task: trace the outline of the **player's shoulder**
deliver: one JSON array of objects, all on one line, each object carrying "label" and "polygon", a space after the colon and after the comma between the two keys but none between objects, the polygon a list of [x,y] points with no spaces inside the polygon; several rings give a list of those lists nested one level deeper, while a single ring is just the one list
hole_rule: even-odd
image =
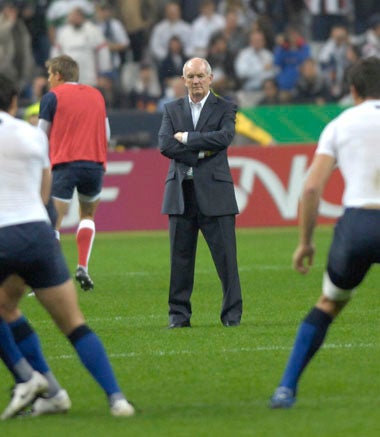
[{"label": "player's shoulder", "polygon": [[55,90],[53,89],[52,89],[42,96],[41,100],[40,105],[42,105],[47,102],[54,101],[57,99],[57,95]]},{"label": "player's shoulder", "polygon": [[330,122],[332,124],[336,126],[345,125],[353,123],[361,122],[366,120],[367,109],[368,109],[366,105],[360,104],[358,105],[352,106],[345,109]]},{"label": "player's shoulder", "polygon": [[15,117],[8,118],[7,129],[14,134],[18,141],[24,142],[35,145],[43,147],[48,142],[46,134],[39,127],[32,125],[26,121]]},{"label": "player's shoulder", "polygon": [[39,140],[43,140],[47,137],[45,133],[42,129],[37,126],[31,124],[24,120],[19,119],[15,119],[15,121],[24,132],[28,133],[28,138],[35,138]]},{"label": "player's shoulder", "polygon": [[103,99],[103,95],[99,89],[93,86],[86,84],[78,83],[77,86],[78,95],[79,94],[85,93],[89,96],[95,97]]},{"label": "player's shoulder", "polygon": [[10,126],[10,128],[15,129],[21,130],[29,133],[34,134],[35,132],[36,127],[24,120],[16,117],[12,117],[9,122]]}]

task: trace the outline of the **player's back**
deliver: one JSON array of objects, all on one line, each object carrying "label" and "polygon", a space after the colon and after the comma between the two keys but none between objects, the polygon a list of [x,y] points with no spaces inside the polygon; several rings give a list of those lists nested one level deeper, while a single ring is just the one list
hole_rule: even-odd
[{"label": "player's back", "polygon": [[5,112],[0,112],[0,119],[0,226],[4,226],[33,221],[47,220],[47,215],[40,196],[42,172],[43,168],[48,167],[48,145],[46,135],[39,129],[21,120],[16,119]]},{"label": "player's back", "polygon": [[365,204],[376,203],[380,205],[380,100],[368,100],[363,103],[347,110],[338,117],[335,122],[335,141],[337,148],[337,152],[338,164],[345,180],[345,185],[344,204],[347,206],[361,206]]},{"label": "player's back", "polygon": [[104,99],[100,92],[96,89],[87,85],[72,83],[66,83],[57,87],[52,90],[56,97],[56,109],[49,137],[50,141],[50,151],[52,164],[84,160],[102,162],[106,161],[107,142],[106,131],[106,111]]}]

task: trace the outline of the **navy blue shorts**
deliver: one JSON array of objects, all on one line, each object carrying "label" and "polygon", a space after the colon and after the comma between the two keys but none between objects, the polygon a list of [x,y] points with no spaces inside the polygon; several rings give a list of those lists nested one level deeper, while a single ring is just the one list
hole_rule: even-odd
[{"label": "navy blue shorts", "polygon": [[68,201],[72,199],[75,187],[77,189],[79,197],[95,198],[100,195],[103,183],[104,169],[103,164],[89,161],[75,161],[68,163],[58,164],[54,166],[52,172],[53,176],[52,187],[52,196],[56,198]]},{"label": "navy blue shorts", "polygon": [[350,290],[358,286],[364,278],[372,264],[376,263],[380,263],[380,210],[376,210],[355,208],[347,208],[342,216],[338,221],[335,227],[333,241],[329,251],[327,271],[333,284],[342,289]]},{"label": "navy blue shorts", "polygon": [[28,285],[34,289],[44,288],[56,286],[62,284],[70,278],[70,274],[66,262],[62,253],[59,241],[55,238],[55,234],[51,225],[45,222],[34,222],[0,228],[0,285],[10,274],[16,274],[23,278]]}]

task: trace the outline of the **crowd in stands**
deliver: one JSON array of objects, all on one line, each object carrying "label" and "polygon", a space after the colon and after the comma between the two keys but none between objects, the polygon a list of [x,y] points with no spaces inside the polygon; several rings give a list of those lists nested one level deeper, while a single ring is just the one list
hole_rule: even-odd
[{"label": "crowd in stands", "polygon": [[45,61],[52,56],[64,53],[73,57],[80,64],[80,81],[99,88],[104,95],[108,108],[136,109],[153,112],[161,109],[166,101],[185,94],[185,88],[179,79],[184,61],[194,56],[206,57],[212,66],[214,75],[213,89],[218,94],[234,100],[241,106],[307,103],[350,102],[346,75],[350,67],[359,57],[380,56],[380,0],[241,0],[0,0],[0,71],[17,80],[21,91],[21,103],[26,106],[36,103],[47,88]]}]

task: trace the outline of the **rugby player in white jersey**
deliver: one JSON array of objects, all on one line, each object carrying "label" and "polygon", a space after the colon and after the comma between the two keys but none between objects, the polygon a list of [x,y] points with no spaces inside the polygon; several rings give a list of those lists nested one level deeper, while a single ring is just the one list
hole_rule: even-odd
[{"label": "rugby player in white jersey", "polygon": [[318,214],[318,207],[323,190],[335,167],[338,166],[343,176],[345,185],[343,199],[344,213],[337,223],[329,253],[326,270],[323,277],[322,293],[315,306],[309,313],[301,324],[286,368],[281,380],[270,401],[270,408],[290,408],[295,403],[299,379],[304,369],[322,345],[330,324],[350,300],[355,288],[361,283],[372,264],[380,263],[380,63],[380,59],[373,57],[357,61],[350,72],[351,92],[355,102],[355,106],[346,110],[326,126],[321,135],[315,155],[303,189],[300,212],[300,232],[299,243],[293,256],[293,267],[303,275],[308,272],[314,258],[313,232],[315,228]]},{"label": "rugby player in white jersey", "polygon": [[[47,138],[42,130],[14,117],[17,109],[17,91],[12,81],[0,73],[0,265],[0,318],[0,328],[6,325],[5,320],[9,320],[16,312],[26,285],[32,287],[37,298],[49,313],[59,328],[72,344],[83,364],[107,395],[111,414],[115,416],[132,416],[135,412],[133,406],[127,401],[118,384],[103,346],[96,334],[87,325],[78,304],[76,290],[45,208],[50,195],[50,175]],[[27,402],[48,388],[48,383],[44,376],[35,371],[28,375],[24,375],[24,381],[16,385],[11,401],[2,414],[2,419],[13,417],[26,406]],[[5,353],[14,364],[21,357],[4,341],[0,344],[5,348]],[[0,335],[4,339],[7,335]]]}]

